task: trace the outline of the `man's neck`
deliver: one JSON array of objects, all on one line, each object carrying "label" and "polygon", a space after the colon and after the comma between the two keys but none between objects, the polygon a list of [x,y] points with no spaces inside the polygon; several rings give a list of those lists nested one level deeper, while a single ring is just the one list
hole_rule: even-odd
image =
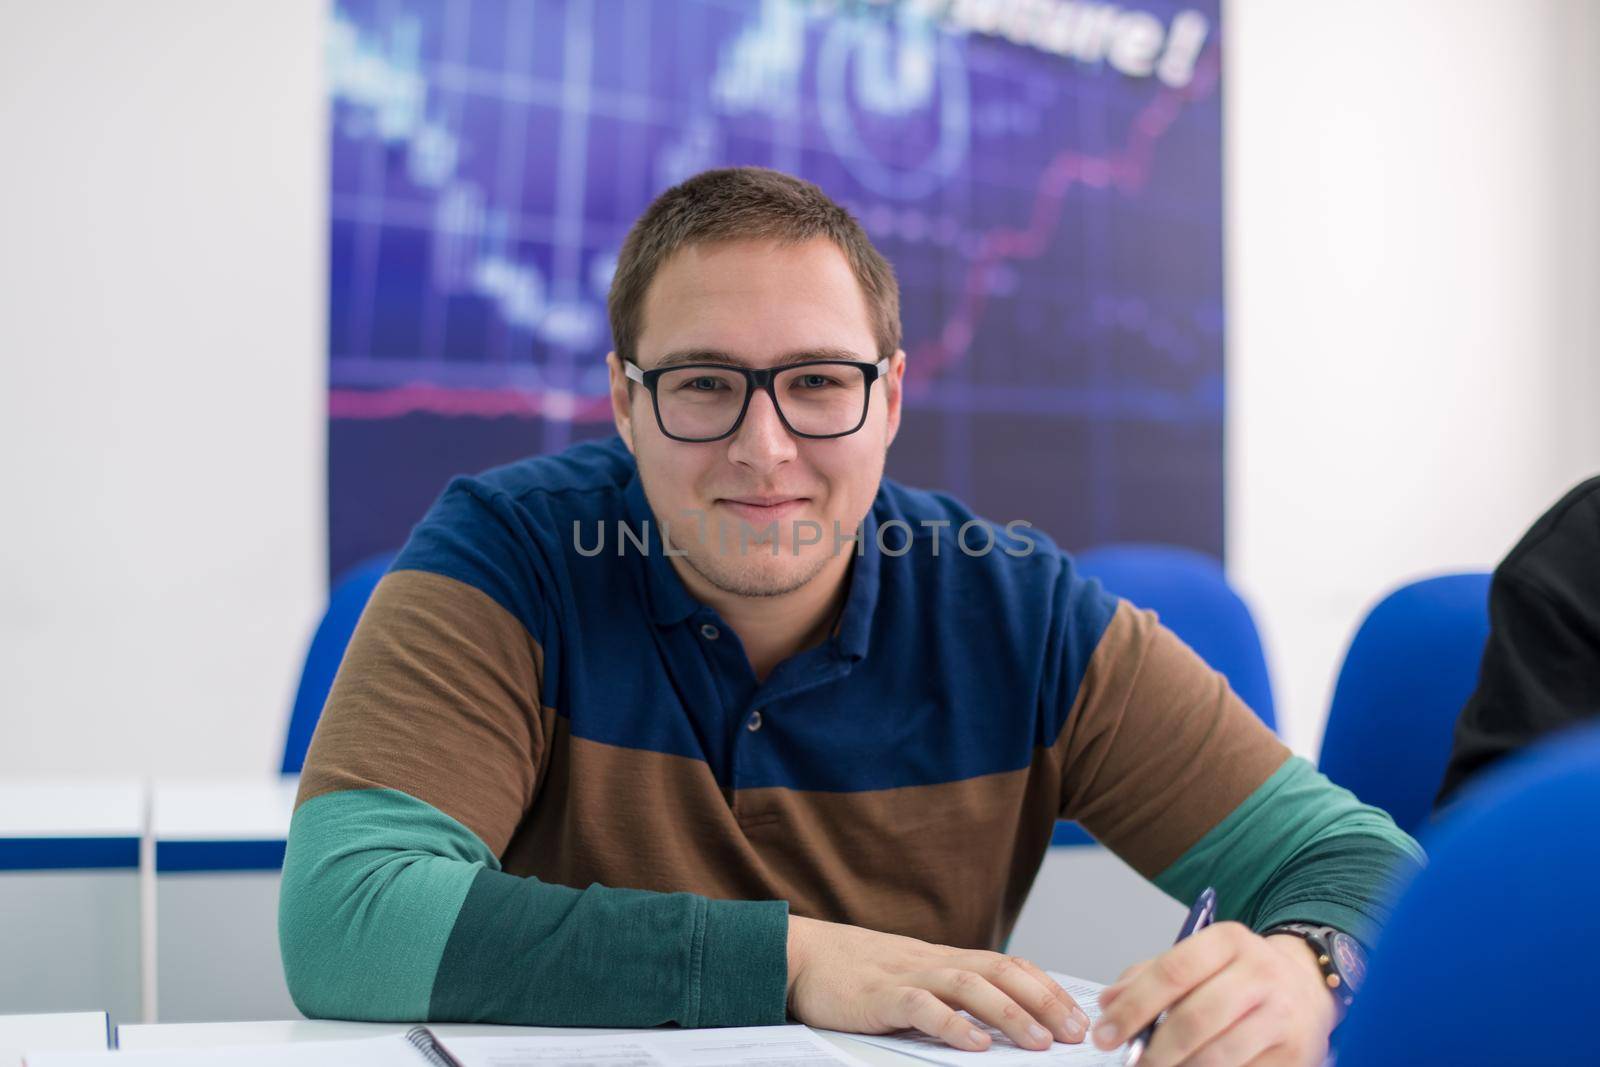
[{"label": "man's neck", "polygon": [[717,588],[677,557],[671,561],[694,598],[714,609],[738,635],[758,681],[764,682],[773,669],[786,658],[822,643],[831,635],[848,593],[851,553],[842,553],[829,561],[822,571],[799,588],[780,595],[760,597],[742,596]]}]

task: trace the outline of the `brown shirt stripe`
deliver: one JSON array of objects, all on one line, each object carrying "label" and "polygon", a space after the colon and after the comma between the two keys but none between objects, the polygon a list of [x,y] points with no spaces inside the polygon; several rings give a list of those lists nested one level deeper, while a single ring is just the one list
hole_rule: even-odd
[{"label": "brown shirt stripe", "polygon": [[1172,863],[1277,770],[1292,754],[1228,687],[1226,680],[1148,612],[1122,601],[1095,650],[1072,711],[1055,746],[1055,764],[1064,771],[1063,815],[1076,820],[1142,874],[1150,878]]},{"label": "brown shirt stripe", "polygon": [[477,835],[496,855],[503,851],[531,803],[550,754],[555,714],[539,705],[543,652],[524,627],[486,594],[454,579],[418,570],[386,574],[370,599],[339,668],[307,756],[296,805],[330,791],[393,787],[444,811]]}]

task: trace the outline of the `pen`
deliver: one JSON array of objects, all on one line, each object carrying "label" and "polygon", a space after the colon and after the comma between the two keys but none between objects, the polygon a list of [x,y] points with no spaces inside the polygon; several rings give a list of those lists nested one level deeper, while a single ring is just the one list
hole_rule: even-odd
[{"label": "pen", "polygon": [[[1174,943],[1179,943],[1211,924],[1216,914],[1217,898],[1214,888],[1208,886],[1199,895],[1192,906]],[[1154,1019],[1130,1041],[1124,1061],[1124,1067],[1132,1067],[1139,1062],[1154,1033],[1160,1016]]]}]

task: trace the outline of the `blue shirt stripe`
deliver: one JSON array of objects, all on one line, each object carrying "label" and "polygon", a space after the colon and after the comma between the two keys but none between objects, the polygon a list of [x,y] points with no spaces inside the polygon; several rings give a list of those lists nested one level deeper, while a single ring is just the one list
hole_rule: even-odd
[{"label": "blue shirt stripe", "polygon": [[[736,635],[712,609],[694,600],[666,557],[630,452],[616,436],[452,481],[410,538],[393,567],[435,572],[479,589],[520,621],[545,652],[542,702],[567,718],[574,737],[703,760],[724,788],[769,787],[844,792],[936,784],[1023,768],[1058,736],[1117,602],[1094,581],[1077,576],[1070,557],[1038,530],[1023,531],[1033,546],[995,526],[996,548],[969,556],[954,541],[958,528],[979,518],[956,499],[883,480],[864,525],[838,633],[824,644],[792,656],[758,684]],[[626,524],[650,551],[619,543],[618,523]],[[589,557],[575,548],[574,524],[586,551],[605,530],[604,551]],[[761,729],[745,728],[759,708]],[[975,549],[988,539],[973,533],[968,543]]]}]

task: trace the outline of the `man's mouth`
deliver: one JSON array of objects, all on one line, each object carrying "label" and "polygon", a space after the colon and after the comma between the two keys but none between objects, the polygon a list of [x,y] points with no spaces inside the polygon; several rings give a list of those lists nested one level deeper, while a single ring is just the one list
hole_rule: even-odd
[{"label": "man's mouth", "polygon": [[763,526],[772,522],[793,518],[803,511],[810,499],[802,497],[782,497],[753,496],[742,498],[718,498],[715,502],[741,519],[755,526]]}]

